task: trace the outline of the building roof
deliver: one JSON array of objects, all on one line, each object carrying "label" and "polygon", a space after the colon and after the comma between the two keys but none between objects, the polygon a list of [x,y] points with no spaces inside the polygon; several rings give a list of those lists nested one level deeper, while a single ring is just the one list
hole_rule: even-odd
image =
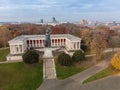
[{"label": "building roof", "polygon": [[[45,37],[45,35],[22,35],[20,36],[19,36],[9,41],[9,43],[13,43],[16,42],[14,43],[19,42],[23,42],[25,40],[32,39],[30,40],[35,39],[41,38],[44,39]],[[81,38],[74,36],[70,34],[51,34],[51,38],[60,38],[58,37],[66,38],[72,41],[80,41],[81,39]]]}]

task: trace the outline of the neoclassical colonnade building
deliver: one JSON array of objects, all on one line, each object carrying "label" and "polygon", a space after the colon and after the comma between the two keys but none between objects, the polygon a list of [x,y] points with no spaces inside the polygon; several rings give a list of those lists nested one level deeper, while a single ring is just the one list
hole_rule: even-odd
[{"label": "neoclassical colonnade building", "polygon": [[[45,35],[23,35],[19,36],[13,39],[8,42],[10,47],[10,53],[7,57],[7,60],[22,60],[22,54],[29,48],[44,48],[44,43]],[[61,47],[61,46],[65,47],[66,51],[69,51],[67,52],[72,51],[79,50],[81,45],[81,38],[79,38],[75,36],[68,34],[51,34],[51,47],[53,48],[57,47]]]}]

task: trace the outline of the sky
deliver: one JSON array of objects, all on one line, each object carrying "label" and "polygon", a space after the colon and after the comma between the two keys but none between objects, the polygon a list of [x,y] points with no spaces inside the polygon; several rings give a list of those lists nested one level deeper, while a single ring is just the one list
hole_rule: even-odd
[{"label": "sky", "polygon": [[26,21],[38,22],[41,20],[39,19],[44,19],[45,22],[52,21],[52,17],[54,17],[59,21],[79,21],[83,19],[94,21],[120,21],[120,0],[0,0],[0,22],[5,21]]}]

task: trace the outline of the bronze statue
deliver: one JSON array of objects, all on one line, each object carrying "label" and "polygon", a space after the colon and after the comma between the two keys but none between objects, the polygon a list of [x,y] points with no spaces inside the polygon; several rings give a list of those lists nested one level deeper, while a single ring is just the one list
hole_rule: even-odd
[{"label": "bronze statue", "polygon": [[49,47],[50,49],[51,45],[51,38],[50,37],[51,29],[48,27],[46,30],[46,32],[44,44],[45,47]]}]

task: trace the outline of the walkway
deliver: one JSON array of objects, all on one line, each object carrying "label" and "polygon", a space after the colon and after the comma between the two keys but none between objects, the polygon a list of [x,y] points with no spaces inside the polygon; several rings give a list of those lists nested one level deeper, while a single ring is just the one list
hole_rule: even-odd
[{"label": "walkway", "polygon": [[[82,84],[83,81],[89,77],[97,73],[98,72],[99,72],[104,69],[108,67],[109,63],[109,59],[107,60],[105,60],[98,64],[94,66],[93,67],[86,70],[82,72],[71,77],[70,78],[71,79],[72,79],[77,82],[77,83]],[[69,79],[69,78],[68,78],[68,79]]]},{"label": "walkway", "polygon": [[90,83],[83,85],[80,87],[79,86],[75,89],[78,90],[120,90],[120,76],[119,75],[115,75],[113,76],[107,77],[100,80],[94,81]]},{"label": "walkway", "polygon": [[9,63],[11,63],[22,62],[22,60],[17,60],[19,61],[1,61],[0,64]]},{"label": "walkway", "polygon": [[68,78],[64,80],[55,80],[57,79],[48,80],[44,81],[43,84],[36,90],[84,90],[86,89],[81,89],[79,88],[83,87],[82,82],[89,77],[102,70],[106,68],[109,64],[109,60],[105,60],[100,63],[96,65],[91,68],[84,71],[80,73]]},{"label": "walkway", "polygon": [[43,76],[44,80],[51,79],[56,79],[56,72],[55,68],[54,59],[52,58],[47,58],[43,60]]}]

